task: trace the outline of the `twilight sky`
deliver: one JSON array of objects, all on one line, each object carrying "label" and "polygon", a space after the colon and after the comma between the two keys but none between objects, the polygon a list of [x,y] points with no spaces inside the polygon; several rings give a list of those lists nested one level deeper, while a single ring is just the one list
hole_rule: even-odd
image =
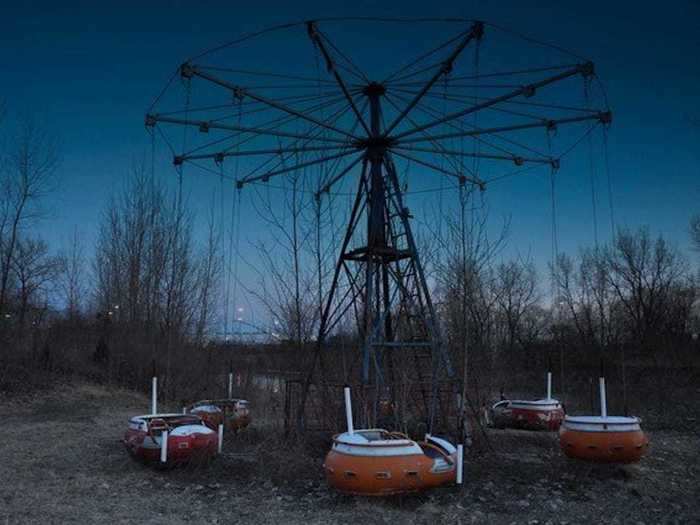
[{"label": "twilight sky", "polygon": [[[623,226],[649,225],[654,233],[662,233],[689,254],[687,227],[690,216],[700,210],[700,3],[693,1],[645,2],[575,1],[539,2],[501,1],[451,2],[443,1],[341,2],[259,2],[132,2],[23,2],[0,8],[4,23],[0,48],[1,78],[0,99],[5,101],[11,119],[31,113],[60,138],[63,160],[60,171],[60,188],[50,201],[51,218],[40,225],[40,234],[57,247],[77,227],[88,243],[94,238],[99,217],[112,192],[121,185],[131,165],[151,148],[143,126],[143,113],[176,66],[190,55],[247,32],[284,22],[334,16],[453,16],[483,19],[572,50],[595,61],[597,73],[604,83],[615,119],[609,133],[609,150],[616,224]],[[548,178],[544,172],[496,183],[488,190],[491,222],[498,224],[504,216],[512,216],[513,226],[506,256],[530,254],[542,267],[551,253]],[[563,251],[575,251],[579,245],[592,244],[590,185],[584,159],[562,168],[559,201],[560,244]],[[216,180],[203,191],[204,178],[195,184],[185,182],[192,205],[205,210]],[[598,195],[599,234],[602,241],[610,236],[607,193]],[[421,51],[422,39],[437,42],[435,35],[406,34],[407,59]],[[260,227],[251,215],[247,238],[255,238]],[[174,174],[165,157],[158,168],[165,176]],[[357,48],[366,55],[362,36],[357,34]]]}]

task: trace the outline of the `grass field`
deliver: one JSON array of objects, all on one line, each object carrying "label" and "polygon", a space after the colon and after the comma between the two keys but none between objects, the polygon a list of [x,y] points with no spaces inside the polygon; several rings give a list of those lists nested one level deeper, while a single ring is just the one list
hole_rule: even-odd
[{"label": "grass field", "polygon": [[0,419],[3,423],[0,451],[0,523],[294,523],[556,523],[700,523],[700,437],[698,433],[663,431],[650,432],[651,454],[636,466],[595,468],[566,460],[559,451],[555,434],[489,430],[490,452],[467,457],[465,486],[440,489],[424,494],[381,500],[346,497],[333,493],[326,487],[321,468],[326,445],[323,440],[301,444],[287,444],[258,422],[238,436],[226,436],[223,455],[207,466],[160,471],[131,460],[120,443],[129,416],[144,412],[148,399],[132,392],[86,384],[60,387],[31,397],[13,398],[0,402]]}]

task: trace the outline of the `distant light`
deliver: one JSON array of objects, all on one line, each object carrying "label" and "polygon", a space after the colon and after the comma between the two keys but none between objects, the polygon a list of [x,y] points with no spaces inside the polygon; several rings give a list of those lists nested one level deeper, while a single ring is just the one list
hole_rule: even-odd
[{"label": "distant light", "polygon": [[243,321],[243,318],[239,317],[235,320],[239,321]]},{"label": "distant light", "polygon": [[113,314],[113,311],[109,311],[108,314],[110,316],[114,315]]},{"label": "distant light", "polygon": [[114,304],[114,309],[117,310],[121,307],[117,304],[115,306]]},{"label": "distant light", "polygon": [[239,313],[244,311],[244,308],[242,307],[238,307],[237,311],[239,312]]}]

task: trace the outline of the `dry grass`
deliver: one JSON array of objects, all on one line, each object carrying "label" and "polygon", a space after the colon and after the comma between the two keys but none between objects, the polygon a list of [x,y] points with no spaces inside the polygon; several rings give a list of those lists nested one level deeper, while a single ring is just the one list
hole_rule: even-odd
[{"label": "dry grass", "polygon": [[0,523],[90,523],[107,521],[115,523],[346,523],[447,522],[456,523],[599,522],[696,522],[700,520],[698,479],[700,444],[697,435],[668,431],[651,433],[652,454],[636,467],[593,468],[564,460],[557,450],[557,442],[551,435],[513,431],[490,431],[493,452],[467,461],[467,483],[462,489],[446,488],[421,495],[383,500],[344,497],[328,491],[320,469],[328,438],[290,443],[281,439],[277,431],[259,421],[237,436],[227,436],[223,455],[207,467],[155,470],[129,459],[120,442],[127,418],[146,409],[147,399],[132,392],[84,384],[57,388],[50,392],[0,402],[0,417],[5,424],[0,452]]}]

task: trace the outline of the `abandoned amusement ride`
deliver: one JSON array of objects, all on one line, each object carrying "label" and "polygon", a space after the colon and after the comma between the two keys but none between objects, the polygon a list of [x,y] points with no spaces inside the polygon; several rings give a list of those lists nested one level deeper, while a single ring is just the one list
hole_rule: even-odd
[{"label": "abandoned amusement ride", "polygon": [[[207,174],[216,177],[236,208],[236,236],[241,227],[240,209],[247,199],[278,193],[308,194],[318,216],[328,213],[330,228],[344,219],[345,226],[335,245],[335,264],[319,309],[314,358],[303,379],[292,385],[293,415],[298,430],[348,428],[334,437],[323,467],[330,485],[345,493],[369,495],[397,494],[461,481],[462,451],[477,410],[469,400],[470,370],[465,336],[460,352],[450,351],[445,340],[445,324],[438,314],[416,232],[421,202],[438,194],[440,211],[455,216],[463,255],[468,236],[467,213],[480,203],[493,183],[539,173],[551,180],[553,259],[557,256],[554,183],[579,144],[599,132],[605,145],[612,116],[593,62],[573,53],[485,22],[463,19],[379,19],[358,17],[323,19],[286,24],[248,34],[183,61],[148,110],[144,120],[154,151],[167,151],[176,172],[180,195],[185,178]],[[551,369],[545,399],[500,401],[490,410],[494,425],[561,432],[562,451],[572,457],[594,461],[635,461],[647,447],[636,418],[608,417],[604,407],[600,416],[565,416],[562,402],[552,398]],[[187,414],[155,414],[133,418],[126,442],[138,454],[153,456],[156,447],[169,457],[182,457],[185,450],[215,455],[224,424],[233,429],[247,424],[247,415],[228,416],[249,407],[236,400],[206,400],[190,406]],[[330,357],[348,332],[355,336],[341,367]],[[354,420],[365,429],[355,431]]]}]

